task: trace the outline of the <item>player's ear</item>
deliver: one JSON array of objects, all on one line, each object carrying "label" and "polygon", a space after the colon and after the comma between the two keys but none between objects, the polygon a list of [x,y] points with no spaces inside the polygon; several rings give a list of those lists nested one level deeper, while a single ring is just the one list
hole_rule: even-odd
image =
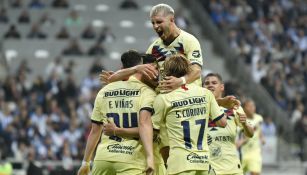
[{"label": "player's ear", "polygon": [[171,22],[175,22],[175,20],[174,16],[170,16],[170,20]]}]

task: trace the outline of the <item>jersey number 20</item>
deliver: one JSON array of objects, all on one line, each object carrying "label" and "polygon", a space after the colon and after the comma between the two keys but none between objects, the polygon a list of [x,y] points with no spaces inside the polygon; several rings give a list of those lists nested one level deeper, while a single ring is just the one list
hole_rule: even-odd
[{"label": "jersey number 20", "polygon": [[[137,113],[135,112],[132,113],[131,112],[129,117],[129,113],[124,113],[122,114],[123,126],[120,126],[120,114],[116,113],[108,113],[105,115],[109,118],[113,118],[114,124],[118,127],[125,128],[129,128],[138,127],[138,124]],[[114,140],[119,142],[123,141],[121,140],[123,139],[117,136],[110,136],[109,139]],[[131,126],[129,123],[129,118],[130,116]]]}]

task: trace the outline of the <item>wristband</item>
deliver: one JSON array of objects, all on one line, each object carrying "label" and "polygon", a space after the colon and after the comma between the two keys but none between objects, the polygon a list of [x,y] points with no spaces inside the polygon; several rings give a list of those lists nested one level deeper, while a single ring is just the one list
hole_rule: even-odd
[{"label": "wristband", "polygon": [[113,136],[116,136],[116,132],[114,128],[113,132]]},{"label": "wristband", "polygon": [[90,163],[92,162],[89,162],[82,160],[82,162],[81,166],[90,166]]},{"label": "wristband", "polygon": [[182,81],[182,85],[186,84],[186,80],[184,76],[182,77],[180,77]]}]

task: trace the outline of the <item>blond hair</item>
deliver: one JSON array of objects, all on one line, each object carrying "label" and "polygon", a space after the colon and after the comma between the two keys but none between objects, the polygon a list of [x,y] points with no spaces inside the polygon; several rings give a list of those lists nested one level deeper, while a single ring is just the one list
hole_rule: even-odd
[{"label": "blond hair", "polygon": [[162,4],[164,3],[153,6],[150,12],[150,17],[152,17],[156,15],[161,12],[163,12],[164,17],[165,16],[169,15],[173,15],[174,16],[175,14],[174,9],[170,6],[166,4]]},{"label": "blond hair", "polygon": [[173,55],[169,57],[168,57],[164,63],[164,72],[166,76],[173,76],[178,78],[184,76],[190,72],[190,69],[189,62],[184,55],[180,54],[175,54],[177,55]]}]

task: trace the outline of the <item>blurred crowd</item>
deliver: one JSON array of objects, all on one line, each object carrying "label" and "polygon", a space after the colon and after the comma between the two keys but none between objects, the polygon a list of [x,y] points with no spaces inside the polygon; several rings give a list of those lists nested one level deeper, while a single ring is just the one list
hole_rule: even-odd
[{"label": "blurred crowd", "polygon": [[263,85],[263,86],[276,102],[277,105],[289,114],[290,121],[295,131],[298,135],[298,141],[307,136],[307,40],[307,2],[303,0],[280,0],[264,1],[242,0],[212,0],[208,1],[201,1],[204,7],[210,15],[213,21],[226,35],[230,46],[240,57],[244,61],[251,72],[251,75],[254,81]]},{"label": "blurred crowd", "polygon": [[90,117],[95,97],[102,85],[98,79],[98,75],[104,67],[99,60],[94,61],[88,72],[88,76],[83,79],[79,86],[76,82],[76,78],[77,74],[74,70],[74,61],[67,62],[67,65],[63,64],[61,58],[59,57],[45,67],[45,75],[46,79],[42,79],[43,75],[38,76],[32,80],[28,79],[31,75],[32,67],[28,65],[26,61],[22,61],[14,74],[7,76],[5,80],[0,82],[0,134],[1,152],[4,157],[11,157],[18,161],[30,160],[56,160],[65,161],[65,168],[69,169],[73,168],[72,163],[73,160],[82,160],[87,135],[90,129]]}]

